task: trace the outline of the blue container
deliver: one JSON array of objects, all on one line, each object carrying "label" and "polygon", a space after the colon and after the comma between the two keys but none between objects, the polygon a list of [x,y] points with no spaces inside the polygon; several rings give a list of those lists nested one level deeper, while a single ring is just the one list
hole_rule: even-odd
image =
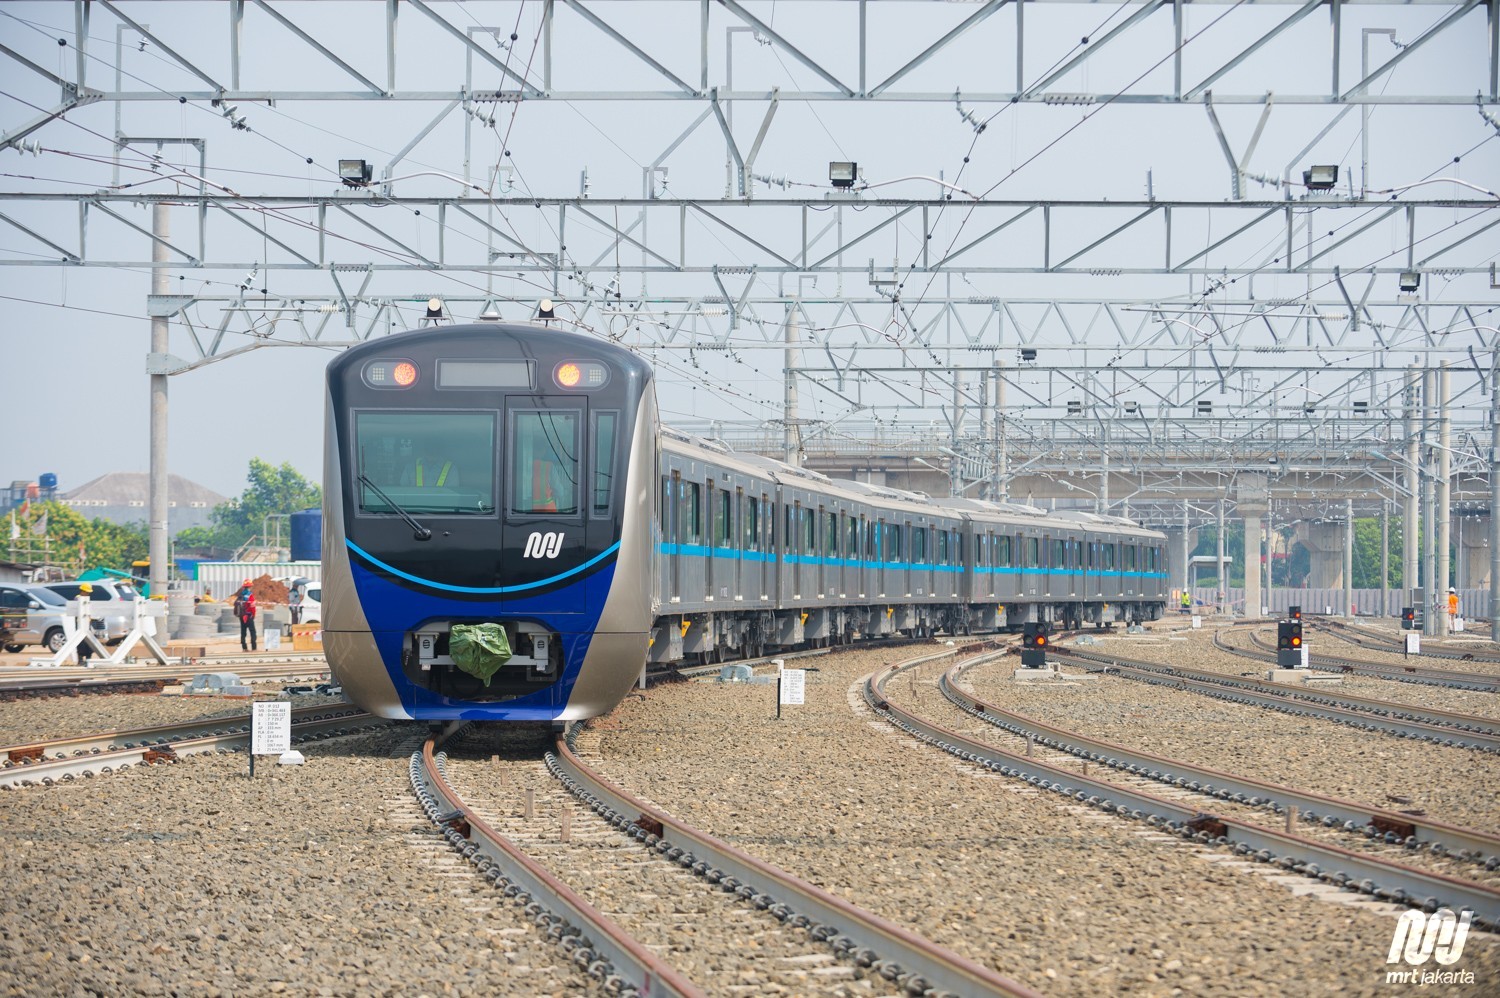
[{"label": "blue container", "polygon": [[44,473],[39,476],[38,483],[40,488],[50,490],[55,490],[58,482],[57,477],[55,473]]},{"label": "blue container", "polygon": [[291,557],[293,561],[321,561],[322,549],[322,529],[323,513],[321,507],[295,512],[290,515]]}]

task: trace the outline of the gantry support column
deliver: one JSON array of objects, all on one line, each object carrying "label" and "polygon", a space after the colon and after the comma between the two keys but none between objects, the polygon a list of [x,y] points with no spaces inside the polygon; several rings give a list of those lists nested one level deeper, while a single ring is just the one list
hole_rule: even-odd
[{"label": "gantry support column", "polygon": [[1245,598],[1244,613],[1245,617],[1258,617],[1262,615],[1263,598],[1262,593],[1262,517],[1269,512],[1267,481],[1264,475],[1246,474],[1238,477],[1236,501],[1238,510],[1244,521],[1244,560],[1243,569]]},{"label": "gantry support column", "polygon": [[1350,617],[1354,615],[1353,598],[1353,560],[1354,544],[1352,499],[1346,498],[1344,530],[1343,561],[1343,596],[1339,616]]},{"label": "gantry support column", "polygon": [[1451,467],[1449,405],[1451,387],[1447,361],[1443,361],[1438,375],[1437,412],[1437,471],[1435,490],[1437,548],[1436,581],[1433,588],[1439,595],[1444,611],[1439,618],[1439,635],[1447,635],[1450,629],[1450,620],[1447,614],[1447,590],[1451,583],[1450,547],[1451,537],[1451,491],[1450,487]]},{"label": "gantry support column", "polygon": [[1323,521],[1314,523],[1303,522],[1297,525],[1297,538],[1310,552],[1310,567],[1308,587],[1314,589],[1342,589],[1344,584],[1344,566],[1343,551],[1345,535],[1344,523]]},{"label": "gantry support column", "polygon": [[[1490,520],[1486,517],[1469,517],[1457,520],[1457,565],[1456,569],[1457,585],[1460,589],[1488,588],[1490,584],[1489,572],[1490,540]],[[1483,604],[1469,607],[1471,613],[1483,612]]]},{"label": "gantry support column", "polygon": [[1420,374],[1414,364],[1408,373],[1404,403],[1406,443],[1404,480],[1402,585],[1405,592],[1403,605],[1415,605],[1415,590],[1419,584],[1418,547],[1420,531],[1419,514],[1419,466],[1420,460],[1419,443],[1420,425],[1418,416],[1421,391]]},{"label": "gantry support column", "polygon": [[[162,372],[149,374],[149,478],[148,491],[149,513],[148,545],[150,597],[165,600],[169,575],[168,416],[168,375],[165,371],[170,344],[168,314],[154,315],[151,319],[151,358],[147,363],[154,369]],[[168,204],[158,201],[153,205],[153,263],[151,285],[153,296],[164,296],[170,292],[169,260],[170,218]]]}]

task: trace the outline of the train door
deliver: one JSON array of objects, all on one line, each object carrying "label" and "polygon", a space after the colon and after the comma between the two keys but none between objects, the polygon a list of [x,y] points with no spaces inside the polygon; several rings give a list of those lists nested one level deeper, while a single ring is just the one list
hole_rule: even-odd
[{"label": "train door", "polygon": [[1082,575],[1082,537],[1075,533],[1070,533],[1066,539],[1066,547],[1068,591],[1069,596],[1075,598],[1081,598],[1085,593]]},{"label": "train door", "polygon": [[723,490],[718,489],[714,480],[709,478],[704,485],[706,496],[705,532],[704,581],[704,594],[711,603],[718,594],[719,576],[718,544],[720,524],[720,512],[717,504]]},{"label": "train door", "polygon": [[672,470],[669,476],[663,476],[662,489],[663,493],[661,514],[663,542],[667,572],[667,595],[669,603],[679,603],[681,599],[681,558],[679,550],[679,508],[678,495],[681,488],[680,471]]},{"label": "train door", "polygon": [[[577,397],[524,396],[506,399],[504,435],[498,448],[505,466],[502,474],[504,515],[500,544],[506,564],[526,567],[519,574],[523,579],[554,574],[558,564],[578,564],[588,559],[587,485],[584,456],[588,410],[586,401]],[[464,463],[459,459],[450,478],[446,468],[434,484],[451,488],[462,483],[455,477],[464,473]],[[556,612],[581,612],[587,609],[581,597],[557,608]]]},{"label": "train door", "polygon": [[734,582],[734,594],[737,599],[743,599],[747,590],[746,572],[744,567],[747,553],[750,548],[746,529],[747,513],[747,503],[743,488],[737,488],[734,497],[734,516],[736,521],[735,538],[735,552],[733,572]]}]

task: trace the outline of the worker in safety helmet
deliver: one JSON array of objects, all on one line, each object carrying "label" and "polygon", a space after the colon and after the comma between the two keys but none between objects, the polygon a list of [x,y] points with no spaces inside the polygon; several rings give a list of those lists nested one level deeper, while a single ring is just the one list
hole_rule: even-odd
[{"label": "worker in safety helmet", "polygon": [[1455,588],[1449,587],[1447,600],[1448,604],[1448,613],[1450,621],[1458,616],[1459,608],[1459,598]]}]

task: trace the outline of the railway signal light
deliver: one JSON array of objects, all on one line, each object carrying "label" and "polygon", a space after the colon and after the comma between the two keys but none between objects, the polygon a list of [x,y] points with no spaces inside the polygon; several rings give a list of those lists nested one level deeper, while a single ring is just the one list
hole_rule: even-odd
[{"label": "railway signal light", "polygon": [[1415,628],[1415,620],[1414,607],[1402,607],[1401,614],[1401,625],[1403,630],[1411,630]]},{"label": "railway signal light", "polygon": [[1042,668],[1046,666],[1045,651],[1049,640],[1046,622],[1028,623],[1023,624],[1023,636],[1021,658],[1023,668]]},{"label": "railway signal light", "polygon": [[1288,608],[1288,619],[1293,620],[1302,620],[1302,610],[1300,605],[1290,605]]},{"label": "railway signal light", "polygon": [[1300,620],[1278,622],[1277,658],[1279,668],[1299,668],[1302,664],[1303,640],[1303,626]]}]

